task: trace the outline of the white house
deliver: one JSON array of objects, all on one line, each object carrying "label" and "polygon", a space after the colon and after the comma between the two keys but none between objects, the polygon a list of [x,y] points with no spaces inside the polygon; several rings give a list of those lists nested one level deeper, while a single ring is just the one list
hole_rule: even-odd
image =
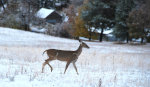
[{"label": "white house", "polygon": [[38,10],[36,14],[36,17],[46,20],[46,22],[53,24],[60,23],[62,22],[62,16],[53,9],[42,8]]}]

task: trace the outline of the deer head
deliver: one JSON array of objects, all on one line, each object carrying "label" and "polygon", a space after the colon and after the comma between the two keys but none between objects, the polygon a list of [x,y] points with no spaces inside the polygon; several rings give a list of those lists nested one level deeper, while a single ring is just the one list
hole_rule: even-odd
[{"label": "deer head", "polygon": [[85,48],[90,48],[86,43],[82,42],[83,41],[79,39],[80,45]]}]

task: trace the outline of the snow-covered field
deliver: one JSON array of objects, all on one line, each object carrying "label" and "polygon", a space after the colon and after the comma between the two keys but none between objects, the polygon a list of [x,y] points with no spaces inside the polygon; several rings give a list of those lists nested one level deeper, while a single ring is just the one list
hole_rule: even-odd
[{"label": "snow-covered field", "polygon": [[0,27],[0,87],[150,87],[150,44],[144,45],[133,46],[126,44],[122,45],[114,44],[111,42],[101,42],[103,43],[95,42],[84,42],[89,45],[90,49],[84,49],[76,63],[78,69],[79,75],[77,75],[74,68],[72,64],[70,65],[65,74],[63,74],[65,67],[66,63],[56,60],[49,63],[53,66],[53,73],[47,65],[45,68],[44,73],[41,73],[42,64],[47,57],[46,53],[42,56],[43,51],[50,48],[65,50],[75,50],[79,47],[79,42],[75,40],[61,38],[50,36],[28,32],[16,30],[5,28]]}]

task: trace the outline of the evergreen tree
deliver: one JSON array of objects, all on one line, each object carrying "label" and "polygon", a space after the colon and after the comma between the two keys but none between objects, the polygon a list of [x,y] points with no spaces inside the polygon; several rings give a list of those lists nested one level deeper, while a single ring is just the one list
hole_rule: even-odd
[{"label": "evergreen tree", "polygon": [[108,27],[112,27],[113,23],[114,23],[113,21],[115,9],[115,4],[114,4],[116,0],[91,0],[85,5],[87,5],[87,9],[86,9],[82,11],[82,15],[81,16],[84,21],[85,21],[90,32],[91,32],[91,27],[94,27],[96,29],[101,29],[101,33],[99,35],[99,41],[101,42],[103,37],[103,33],[104,29],[106,29]]},{"label": "evergreen tree", "polygon": [[134,2],[134,0],[119,0],[119,1],[116,7],[116,11],[115,16],[116,24],[114,30],[114,32],[113,32],[117,39],[118,37],[120,40],[124,40],[127,39],[127,44],[129,39],[128,27],[126,23],[129,13],[135,5]]}]

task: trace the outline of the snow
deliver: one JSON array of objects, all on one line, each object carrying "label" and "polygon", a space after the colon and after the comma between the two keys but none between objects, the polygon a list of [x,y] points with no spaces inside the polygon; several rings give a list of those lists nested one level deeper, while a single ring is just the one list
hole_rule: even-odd
[{"label": "snow", "polygon": [[87,38],[83,37],[79,37],[79,39],[84,40],[90,40]]},{"label": "snow", "polygon": [[65,15],[64,22],[68,22],[69,18],[70,17],[66,16]]},{"label": "snow", "polygon": [[76,50],[80,43],[76,40],[61,38],[30,32],[23,31],[15,29],[0,27],[0,87],[100,87],[100,82],[102,87],[150,87],[150,44],[138,46],[132,46],[127,44],[123,45],[114,44],[111,42],[101,42],[103,43],[95,42],[84,42],[89,45],[90,49],[83,49],[83,51],[77,60],[76,65],[78,69],[79,75],[77,75],[74,68],[72,64],[70,64],[65,74],[63,74],[65,67],[66,63],[61,61],[56,60],[50,62],[54,70],[51,73],[49,66],[45,66],[44,73],[41,73],[42,64],[47,57],[46,53],[42,56],[43,51],[46,49],[53,49],[51,48],[66,50]]},{"label": "snow", "polygon": [[113,30],[104,30],[104,34],[109,34],[113,32]]},{"label": "snow", "polygon": [[32,45],[30,46],[44,44],[43,41],[47,42],[52,41],[57,42],[61,42],[68,43],[68,42],[70,43],[74,43],[73,40],[68,41],[68,39],[63,39],[62,41],[62,38],[59,38],[45,35],[41,34],[34,33],[30,32],[26,32],[19,30],[17,30],[17,31],[13,29],[0,27],[0,36],[1,34],[0,39],[0,45]]},{"label": "snow", "polygon": [[30,28],[32,32],[42,33],[46,33],[47,29],[44,28],[40,29],[38,27],[32,26]]},{"label": "snow", "polygon": [[[104,29],[103,34],[111,34],[113,31],[113,29],[108,29],[110,30]],[[96,29],[93,27],[91,28],[92,32],[94,32],[101,33],[101,29]]]},{"label": "snow", "polygon": [[53,12],[55,11],[53,9],[41,8],[36,14],[37,17],[45,19],[43,18],[45,18]]},{"label": "snow", "polygon": [[61,6],[61,3],[55,3],[56,6]]}]

